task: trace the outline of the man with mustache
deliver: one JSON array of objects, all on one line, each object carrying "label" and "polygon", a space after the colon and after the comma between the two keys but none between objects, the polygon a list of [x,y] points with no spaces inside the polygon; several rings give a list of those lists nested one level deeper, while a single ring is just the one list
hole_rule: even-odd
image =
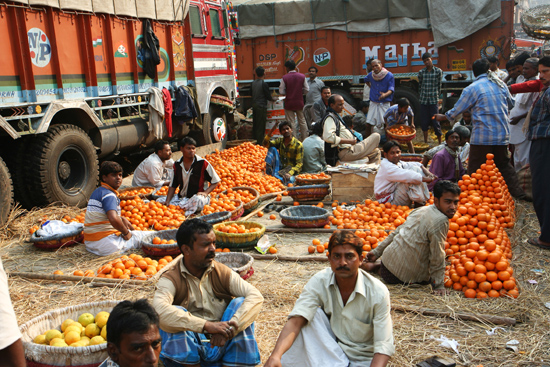
[{"label": "man with mustache", "polygon": [[181,225],[175,236],[184,258],[173,268],[162,275],[158,283],[152,304],[159,314],[162,342],[162,350],[161,359],[165,367],[177,367],[181,366],[198,367],[202,364],[228,366],[253,366],[261,363],[258,347],[254,337],[254,321],[259,313],[264,299],[259,291],[226,266],[214,260],[216,238],[211,224],[199,219],[190,219]]},{"label": "man with mustache", "polygon": [[389,291],[380,281],[359,268],[363,260],[361,239],[351,232],[345,231],[335,231],[329,241],[329,254],[330,267],[315,274],[307,283],[289,316],[288,320],[280,334],[274,349],[264,367],[295,367],[310,366],[357,367],[361,366],[380,367],[386,366],[390,357],[395,351],[393,338]]},{"label": "man with mustache", "polygon": [[361,265],[362,269],[371,272],[378,272],[385,283],[390,284],[402,284],[430,282],[435,294],[440,295],[447,294],[444,285],[445,259],[445,251],[444,244],[449,230],[449,218],[453,217],[457,210],[461,191],[458,185],[449,181],[437,181],[434,187],[434,204],[416,209],[409,214],[406,221],[395,230],[373,250],[366,255],[366,262]]}]

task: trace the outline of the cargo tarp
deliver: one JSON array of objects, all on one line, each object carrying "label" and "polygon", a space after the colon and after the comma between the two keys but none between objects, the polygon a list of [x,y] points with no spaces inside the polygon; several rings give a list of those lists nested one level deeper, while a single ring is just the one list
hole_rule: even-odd
[{"label": "cargo tarp", "polygon": [[452,0],[352,0],[345,1],[325,0],[234,0],[233,3],[238,13],[240,37],[245,38],[280,35],[300,31],[327,29],[355,32],[386,33],[408,30],[433,29],[435,45],[439,47],[472,34],[500,17],[500,0],[466,0],[459,2]]},{"label": "cargo tarp", "polygon": [[53,8],[71,11],[81,11],[99,13],[104,13],[119,16],[154,19],[165,21],[183,21],[187,15],[189,7],[189,0],[11,0],[15,3],[36,6],[49,6]]}]

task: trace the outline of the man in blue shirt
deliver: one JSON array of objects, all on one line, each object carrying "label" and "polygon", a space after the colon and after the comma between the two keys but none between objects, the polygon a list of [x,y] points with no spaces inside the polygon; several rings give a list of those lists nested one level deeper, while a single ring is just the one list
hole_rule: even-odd
[{"label": "man in blue shirt", "polygon": [[[405,98],[400,98],[395,105],[391,106],[386,112],[384,116],[385,123],[387,128],[388,128],[394,125],[403,125],[410,126],[414,129],[416,129],[414,123],[414,114],[410,104],[409,100]],[[415,154],[414,147],[412,141],[408,141],[407,144],[409,153]]]},{"label": "man in blue shirt", "polygon": [[365,136],[369,136],[372,132],[374,127],[376,127],[379,133],[384,135],[384,113],[390,108],[390,104],[395,87],[395,83],[393,74],[383,67],[381,61],[376,59],[372,61],[373,71],[369,73],[365,79],[365,81],[370,88],[370,105],[367,117],[367,123],[368,123]]},{"label": "man in blue shirt", "polygon": [[486,160],[486,154],[493,153],[495,164],[502,174],[512,196],[518,199],[525,199],[526,195],[520,187],[515,171],[511,163],[508,148],[509,140],[508,111],[513,102],[507,87],[498,77],[489,71],[489,62],[485,59],[477,59],[471,67],[476,78],[472,84],[465,88],[455,106],[444,115],[440,114],[434,116],[439,121],[449,120],[454,121],[463,111],[470,110],[472,114],[473,128],[470,143],[471,144],[469,157],[468,174],[475,172]]}]

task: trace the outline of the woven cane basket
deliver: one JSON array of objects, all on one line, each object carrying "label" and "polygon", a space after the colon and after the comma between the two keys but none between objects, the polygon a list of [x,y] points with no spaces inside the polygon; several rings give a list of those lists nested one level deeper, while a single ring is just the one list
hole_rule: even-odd
[{"label": "woven cane basket", "polygon": [[42,334],[48,330],[53,329],[60,330],[60,326],[64,320],[70,318],[76,321],[80,315],[87,312],[95,315],[101,311],[105,311],[109,312],[121,301],[103,301],[101,302],[87,303],[75,306],[68,307],[47,312],[27,322],[20,327],[25,354],[28,366],[39,366],[43,367],[64,366],[95,367],[97,366],[108,357],[106,343],[92,346],[82,347],[55,347],[33,343],[33,339],[37,336]]},{"label": "woven cane basket", "polygon": [[329,223],[330,212],[325,209],[314,206],[298,206],[286,208],[279,213],[281,221],[285,226],[297,228],[315,228],[322,227]]},{"label": "woven cane basket", "polygon": [[231,215],[230,220],[233,221],[237,220],[239,218],[244,214],[244,210],[243,203],[239,200],[231,200],[237,205],[238,205],[236,209],[231,212]]},{"label": "woven cane basket", "polygon": [[301,176],[302,175],[298,175],[297,177],[296,175],[296,185],[300,186],[309,185],[328,184],[330,183],[332,178],[331,177],[327,178],[313,179],[307,179],[299,176]]},{"label": "woven cane basket", "polygon": [[215,260],[227,266],[240,275],[245,280],[249,278],[254,272],[252,265],[254,261],[253,257],[248,254],[240,252],[218,252],[216,256]]},{"label": "woven cane basket", "polygon": [[[248,191],[254,195],[253,199],[246,203],[243,202],[243,206],[245,211],[250,210],[254,207],[256,207],[259,202],[260,195],[259,191],[252,187],[244,186],[237,186],[230,189],[234,191],[240,190],[244,190]],[[226,195],[228,191],[229,190],[225,190],[216,196],[216,198],[219,198],[222,194]]]},{"label": "woven cane basket", "polygon": [[158,237],[162,240],[176,240],[177,229],[170,230],[166,230],[155,232],[153,232],[142,239],[142,250],[148,255],[156,257],[170,256],[179,255],[180,251],[177,243],[169,244],[153,244],[152,242],[155,237]]},{"label": "woven cane basket", "polygon": [[227,233],[219,231],[218,228],[223,225],[229,225],[234,222],[227,222],[214,225],[214,232],[216,236],[216,243],[218,248],[240,249],[244,250],[253,248],[257,245],[258,241],[263,235],[265,232],[265,226],[258,223],[242,221],[237,223],[248,229],[253,228],[260,228],[259,231],[252,233]]},{"label": "woven cane basket", "polygon": [[405,135],[401,135],[394,133],[390,130],[390,129],[395,126],[395,125],[387,129],[386,130],[386,135],[389,141],[390,140],[395,140],[399,142],[407,142],[413,140],[416,136],[416,130],[409,126],[405,125],[401,125],[406,133]]},{"label": "woven cane basket", "polygon": [[[151,199],[154,191],[155,192],[156,191],[154,187],[146,186],[139,186],[135,187],[130,187],[118,190],[120,200],[129,200],[133,199],[138,196],[142,198],[143,199]],[[143,189],[147,190],[147,193],[142,193],[135,195],[128,195],[127,192],[134,190],[141,190],[139,189]]]},{"label": "woven cane basket", "polygon": [[325,198],[330,192],[330,184],[324,184],[320,185],[310,185],[294,187],[287,188],[288,193],[294,200],[299,201],[319,201]]},{"label": "woven cane basket", "polygon": [[77,228],[73,231],[67,233],[61,234],[56,234],[49,236],[38,236],[35,231],[29,239],[29,241],[36,247],[40,249],[49,250],[56,250],[65,247],[73,246],[80,243],[83,243],[84,238],[83,231],[83,224],[82,227]]},{"label": "woven cane basket", "polygon": [[232,213],[228,211],[225,211],[221,212],[217,212],[206,215],[200,216],[197,218],[203,220],[213,225],[219,223],[230,220],[231,216]]}]

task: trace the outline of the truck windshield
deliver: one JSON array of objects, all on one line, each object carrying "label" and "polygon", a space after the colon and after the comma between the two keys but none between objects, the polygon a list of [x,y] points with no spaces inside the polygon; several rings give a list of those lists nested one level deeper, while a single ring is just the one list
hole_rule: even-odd
[{"label": "truck windshield", "polygon": [[198,7],[196,6],[190,6],[189,12],[189,16],[191,25],[191,30],[192,34],[200,35],[204,34],[203,33],[201,25],[201,20],[200,11]]},{"label": "truck windshield", "polygon": [[221,37],[221,31],[219,15],[218,11],[210,8],[209,12],[211,24],[212,36],[215,37]]}]

